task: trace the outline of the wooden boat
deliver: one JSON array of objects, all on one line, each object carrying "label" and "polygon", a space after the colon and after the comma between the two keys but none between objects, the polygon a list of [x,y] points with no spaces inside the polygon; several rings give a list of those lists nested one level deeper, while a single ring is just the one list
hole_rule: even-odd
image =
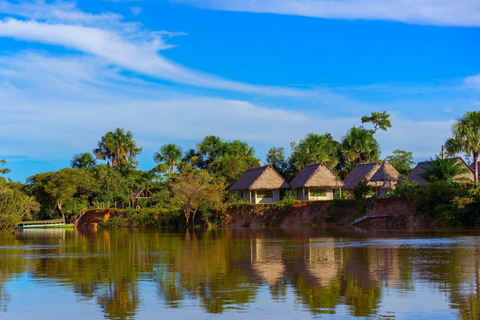
[{"label": "wooden boat", "polygon": [[21,229],[42,228],[73,228],[75,224],[68,224],[62,219],[51,219],[53,220],[49,220],[27,221],[22,221],[17,224],[16,229]]}]

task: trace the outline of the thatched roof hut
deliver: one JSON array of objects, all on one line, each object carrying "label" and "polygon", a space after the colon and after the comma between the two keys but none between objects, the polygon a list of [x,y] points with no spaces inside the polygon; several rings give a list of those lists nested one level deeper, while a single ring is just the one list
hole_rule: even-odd
[{"label": "thatched roof hut", "polygon": [[248,169],[242,177],[230,187],[229,191],[254,190],[265,190],[286,189],[291,187],[286,180],[270,165],[264,166],[253,168]]},{"label": "thatched roof hut", "polygon": [[[432,161],[425,161],[423,162],[419,162],[409,175],[408,178],[410,181],[414,181],[420,186],[431,184],[420,176],[427,169],[431,167],[431,165]],[[474,180],[474,172],[471,166],[467,165],[467,163],[460,157],[455,158],[457,159],[456,163],[463,163],[463,164],[468,170],[468,172],[459,176],[458,178],[462,180],[467,179],[473,182]]]},{"label": "thatched roof hut", "polygon": [[338,188],[343,186],[344,184],[328,167],[324,162],[320,162],[306,165],[295,178],[291,181],[290,186],[295,189],[300,188],[308,188],[312,187],[327,188]]},{"label": "thatched roof hut", "polygon": [[132,197],[133,200],[137,200],[143,198],[150,198],[152,197],[152,193],[145,187],[144,187],[136,190]]},{"label": "thatched roof hut", "polygon": [[403,176],[386,160],[385,159],[383,163],[381,166],[370,179],[371,182],[388,182],[404,180]]},{"label": "thatched roof hut", "polygon": [[[365,179],[369,182],[371,178],[377,171],[381,166],[377,161],[372,163],[362,164],[357,165],[348,175],[344,180],[344,184],[343,189],[348,190],[353,190],[356,185],[361,181]],[[369,185],[374,186],[376,185],[370,182]]]}]

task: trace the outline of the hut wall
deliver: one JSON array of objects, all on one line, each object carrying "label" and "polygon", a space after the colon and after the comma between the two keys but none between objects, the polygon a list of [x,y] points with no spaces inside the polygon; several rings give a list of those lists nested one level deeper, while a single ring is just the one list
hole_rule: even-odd
[{"label": "hut wall", "polygon": [[274,190],[256,190],[254,193],[255,197],[253,203],[257,204],[261,204],[274,203],[279,202],[280,198],[279,188]]},{"label": "hut wall", "polygon": [[308,200],[312,201],[327,200],[332,200],[333,198],[333,189],[331,188],[308,188]]},{"label": "hut wall", "polygon": [[245,201],[251,203],[250,192],[249,190],[240,190],[242,191],[238,191],[238,199],[241,201]]}]

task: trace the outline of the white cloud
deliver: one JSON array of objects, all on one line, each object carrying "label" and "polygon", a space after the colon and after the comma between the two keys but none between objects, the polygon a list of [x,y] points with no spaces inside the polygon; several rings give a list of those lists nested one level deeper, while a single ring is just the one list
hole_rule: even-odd
[{"label": "white cloud", "polygon": [[476,0],[358,0],[263,0],[259,1],[251,0],[170,0],[174,2],[186,3],[198,7],[219,10],[264,13],[270,13],[288,15],[294,15],[332,19],[354,19],[395,21],[416,24],[446,26],[476,27],[480,26],[480,2]]},{"label": "white cloud", "polygon": [[475,75],[465,78],[465,84],[472,89],[480,91],[480,74],[476,74],[478,75]]},{"label": "white cloud", "polygon": [[0,21],[0,36],[52,45],[61,46],[99,57],[114,65],[145,75],[177,83],[209,88],[268,95],[296,95],[301,94],[299,90],[253,85],[227,80],[211,75],[189,69],[173,62],[160,55],[158,51],[173,47],[164,42],[162,37],[175,35],[175,33],[155,32],[148,32],[138,29],[137,25],[120,23],[120,18],[116,15],[109,14],[93,15],[81,12],[70,5],[61,4],[54,6],[38,2],[32,9],[28,3],[15,6],[5,2],[0,2],[0,12],[23,16],[38,20],[21,20],[10,17]]},{"label": "white cloud", "polygon": [[137,6],[138,7],[131,7],[130,10],[132,14],[136,16],[140,14],[142,12],[142,8]]},{"label": "white cloud", "polygon": [[[187,94],[170,88],[125,78],[101,60],[91,57],[76,56],[72,57],[53,57],[29,53],[0,59],[0,112],[2,116],[0,120],[0,153],[5,157],[29,156],[29,160],[42,161],[56,159],[67,161],[78,152],[90,151],[103,133],[118,127],[131,130],[144,150],[140,159],[142,168],[149,169],[152,164],[152,154],[163,144],[172,142],[181,144],[184,148],[191,147],[206,135],[216,135],[229,140],[239,139],[246,141],[257,149],[257,155],[262,159],[270,146],[284,146],[288,152],[290,142],[302,138],[309,132],[321,133],[329,132],[339,140],[351,126],[360,124],[357,116],[349,117],[328,116],[315,110],[305,111],[289,111],[274,106],[268,107],[247,101]],[[393,129],[377,134],[385,156],[395,149],[413,150],[415,157],[427,158],[433,155],[449,135],[450,121],[429,121],[419,122],[405,119],[392,112]],[[24,175],[32,174],[43,169],[36,167]]]}]

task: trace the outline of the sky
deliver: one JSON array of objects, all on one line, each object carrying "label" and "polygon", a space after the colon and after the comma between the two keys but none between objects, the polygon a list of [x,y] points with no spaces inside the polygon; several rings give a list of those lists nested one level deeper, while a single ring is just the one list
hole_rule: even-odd
[{"label": "sky", "polygon": [[118,127],[132,131],[134,138],[143,149],[138,158],[141,169],[148,170],[154,166],[153,155],[164,144],[177,143],[186,151],[207,135],[216,135],[225,140],[244,140],[256,149],[256,156],[262,160],[271,147],[284,147],[288,155],[291,142],[304,138],[309,133],[330,133],[339,141],[350,127],[361,125],[360,118],[373,112],[386,111],[391,114],[392,129],[377,133],[384,159],[396,149],[412,151],[417,161],[433,157],[450,134],[450,127],[458,116],[480,108],[480,4],[477,0],[334,0],[194,0],[14,1],[0,0],[0,159],[5,159],[11,171],[7,176],[16,181],[23,181],[35,173],[56,170],[68,166],[74,154],[92,151],[102,135]]}]

